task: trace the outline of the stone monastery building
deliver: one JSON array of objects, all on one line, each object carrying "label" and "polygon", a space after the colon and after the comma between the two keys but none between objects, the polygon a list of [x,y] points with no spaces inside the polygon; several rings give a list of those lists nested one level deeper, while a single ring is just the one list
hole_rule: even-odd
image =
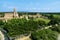
[{"label": "stone monastery building", "polygon": [[14,7],[14,12],[5,12],[5,13],[4,17],[0,17],[0,20],[6,20],[14,18],[18,18],[18,13],[17,13],[15,8]]}]

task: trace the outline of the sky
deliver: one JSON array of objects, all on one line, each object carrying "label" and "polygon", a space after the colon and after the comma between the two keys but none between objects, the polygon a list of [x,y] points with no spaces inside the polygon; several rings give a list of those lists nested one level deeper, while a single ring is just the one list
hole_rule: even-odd
[{"label": "sky", "polygon": [[15,7],[17,11],[22,12],[20,11],[29,12],[60,12],[60,0],[0,0],[0,12],[9,12],[13,11],[13,10]]}]

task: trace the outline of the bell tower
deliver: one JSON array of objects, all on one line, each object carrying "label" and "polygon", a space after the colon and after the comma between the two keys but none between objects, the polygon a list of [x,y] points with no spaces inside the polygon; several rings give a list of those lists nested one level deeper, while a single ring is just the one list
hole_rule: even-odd
[{"label": "bell tower", "polygon": [[18,12],[17,14],[16,8],[14,8],[14,12],[13,17],[16,18],[18,17]]}]

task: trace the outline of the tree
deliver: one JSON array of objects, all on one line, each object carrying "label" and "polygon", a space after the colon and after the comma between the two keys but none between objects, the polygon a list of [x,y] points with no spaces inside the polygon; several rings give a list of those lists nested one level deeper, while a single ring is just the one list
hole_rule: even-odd
[{"label": "tree", "polygon": [[46,25],[44,21],[38,21],[38,24],[41,26]]},{"label": "tree", "polygon": [[4,23],[1,19],[0,21],[0,27],[3,27],[4,25]]},{"label": "tree", "polygon": [[57,36],[58,33],[49,29],[43,29],[45,30],[41,30],[37,32],[32,33],[32,36],[31,36],[33,40],[57,40],[57,38],[58,34]]},{"label": "tree", "polygon": [[31,30],[31,32],[37,30],[39,28],[37,27],[38,25],[35,21],[31,20],[27,21],[29,20],[23,19],[12,19],[8,21],[7,22],[4,26],[5,26],[4,29],[8,30],[8,35],[11,36],[16,36],[21,34],[30,33]]},{"label": "tree", "polygon": [[56,26],[54,24],[53,28],[49,28],[52,29],[52,30],[57,32],[60,33],[60,25]]}]

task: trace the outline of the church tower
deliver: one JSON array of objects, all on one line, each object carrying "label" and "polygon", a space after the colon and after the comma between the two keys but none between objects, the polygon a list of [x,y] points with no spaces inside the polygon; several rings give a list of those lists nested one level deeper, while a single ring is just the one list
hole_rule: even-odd
[{"label": "church tower", "polygon": [[14,18],[18,18],[18,14],[16,10],[16,8],[14,8],[14,12],[13,16]]}]

